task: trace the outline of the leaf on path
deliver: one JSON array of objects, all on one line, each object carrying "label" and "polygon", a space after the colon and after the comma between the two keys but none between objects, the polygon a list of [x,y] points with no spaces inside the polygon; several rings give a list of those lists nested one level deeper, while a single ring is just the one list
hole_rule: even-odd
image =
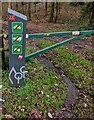
[{"label": "leaf on path", "polygon": [[5,118],[10,119],[12,119],[13,118],[11,114],[7,114],[6,113]]},{"label": "leaf on path", "polygon": [[55,99],[56,97],[57,96],[52,96],[52,99]]},{"label": "leaf on path", "polygon": [[53,117],[51,113],[48,113],[48,117],[50,118],[54,118]]},{"label": "leaf on path", "polygon": [[49,97],[51,96],[47,95],[45,96]]},{"label": "leaf on path", "polygon": [[32,109],[29,113],[28,119],[31,120],[32,118],[35,119],[33,118],[37,119],[41,119],[42,117],[42,112],[35,109],[33,111]]},{"label": "leaf on path", "polygon": [[24,112],[26,110],[22,108],[21,111]]}]

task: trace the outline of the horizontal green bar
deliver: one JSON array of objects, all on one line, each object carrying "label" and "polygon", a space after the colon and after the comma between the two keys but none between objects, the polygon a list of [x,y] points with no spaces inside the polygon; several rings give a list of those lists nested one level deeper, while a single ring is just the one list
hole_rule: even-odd
[{"label": "horizontal green bar", "polygon": [[[44,37],[57,36],[61,36],[72,35],[72,32],[77,32],[75,31],[67,31],[65,32],[58,32],[44,33],[40,33],[30,34],[26,34],[26,38],[35,38]],[[94,34],[94,30],[88,30],[84,31],[79,31],[81,36],[82,33],[83,34],[91,33]],[[5,33],[4,38],[8,38],[8,35],[6,34]]]},{"label": "horizontal green bar", "polygon": [[71,35],[71,32],[54,32],[52,33],[38,33],[32,34],[28,34],[28,38],[34,38],[45,37],[56,36],[60,36]]},{"label": "horizontal green bar", "polygon": [[[72,35],[73,32],[77,32],[75,31],[67,31],[65,32],[59,32],[45,33],[39,33],[31,34],[27,34],[28,36],[28,38],[34,38],[45,37],[58,36]],[[80,34],[79,35],[90,33],[92,33],[93,35],[94,31],[94,30],[87,30],[85,31],[78,31]]]},{"label": "horizontal green bar", "polygon": [[43,53],[53,49],[62,45],[66,44],[70,42],[72,42],[81,38],[85,36],[90,35],[93,33],[91,32],[87,34],[83,34],[72,38],[70,38],[66,40],[55,44],[51,46],[47,47],[43,49],[30,54],[25,57],[25,59],[28,59],[35,56]]}]

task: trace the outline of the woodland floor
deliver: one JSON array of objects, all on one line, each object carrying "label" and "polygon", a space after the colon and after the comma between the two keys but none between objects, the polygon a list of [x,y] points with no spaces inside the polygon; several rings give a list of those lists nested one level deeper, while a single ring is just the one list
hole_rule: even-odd
[{"label": "woodland floor", "polygon": [[[72,79],[71,66],[74,64],[70,64],[70,66],[68,66],[70,70],[68,71],[69,73],[69,75],[64,71],[62,75],[62,71],[65,69],[64,66],[59,65],[59,59],[61,63],[64,57],[60,57],[61,54],[59,56],[59,51],[60,49],[60,53],[63,53],[64,48],[62,47],[59,49],[56,51],[53,50],[43,54],[36,57],[34,58],[36,59],[43,64],[47,66],[47,68],[53,70],[57,75],[58,76],[63,80],[67,87],[67,94],[68,94],[64,104],[63,108],[59,108],[59,110],[54,114],[51,115],[57,118],[91,118],[92,120],[93,116],[92,106],[93,104],[93,94],[90,94],[93,92],[92,85],[93,81],[88,84],[82,83],[84,82],[80,81],[85,78],[85,74],[79,81],[80,77],[73,77]],[[88,69],[88,67],[91,69],[92,69],[92,65],[94,60],[93,55],[94,51],[93,49],[94,43],[93,36],[86,36],[88,37],[81,38],[81,39],[66,45],[65,44],[65,48],[72,52],[74,56],[75,55],[79,57],[76,59],[80,58],[83,59],[85,67],[88,66],[84,69]],[[43,32],[41,33],[48,32],[70,31],[66,28],[68,27],[64,24],[52,23],[40,22],[32,23],[30,20],[27,25],[27,33],[38,33]],[[34,51],[41,49],[56,42],[59,42],[66,39],[72,37],[70,36],[67,36],[63,37],[49,37],[40,39],[28,39],[27,42],[26,42],[30,50],[30,46],[33,47]],[[28,119],[32,118],[32,113],[34,117],[39,116],[35,114],[39,111],[35,110],[31,110],[30,112],[29,110],[29,115],[25,117],[28,117]],[[7,33],[7,22],[4,22],[3,27],[4,32]],[[91,81],[92,75],[92,73],[90,73],[90,77],[87,78],[87,81]],[[40,118],[44,118],[43,117],[40,112],[39,114]],[[75,63],[76,65],[76,61],[72,59],[71,61]],[[79,68],[81,63],[77,63]],[[79,75],[78,76],[82,75],[80,71],[80,73],[78,72]],[[5,105],[4,103],[4,108],[7,109]],[[5,41],[5,44],[7,44],[7,41]],[[81,60],[78,60],[78,62],[81,62]],[[49,116],[46,118],[49,119]],[[55,57],[57,58],[55,61]],[[68,57],[67,59],[64,61],[67,61]],[[90,63],[90,65],[87,64]],[[75,72],[73,73],[74,75],[75,73]],[[27,76],[29,76],[28,73]],[[5,94],[4,97],[5,99]],[[67,52],[66,53],[67,55]],[[77,79],[74,79],[75,78]],[[92,87],[89,87],[90,86]],[[8,112],[7,113],[8,115]]]}]

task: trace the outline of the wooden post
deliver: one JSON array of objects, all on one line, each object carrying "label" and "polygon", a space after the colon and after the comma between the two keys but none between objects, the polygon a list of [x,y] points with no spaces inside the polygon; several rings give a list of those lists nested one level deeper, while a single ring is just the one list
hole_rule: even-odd
[{"label": "wooden post", "polygon": [[0,61],[2,64],[3,69],[5,66],[5,53],[3,47],[4,49],[4,40],[3,42],[4,37],[1,33],[0,38],[0,57],[1,55]]},{"label": "wooden post", "polygon": [[[0,34],[0,57],[1,55],[0,60],[0,69],[2,66],[2,36]],[[0,72],[1,72],[1,71],[0,70]]]}]

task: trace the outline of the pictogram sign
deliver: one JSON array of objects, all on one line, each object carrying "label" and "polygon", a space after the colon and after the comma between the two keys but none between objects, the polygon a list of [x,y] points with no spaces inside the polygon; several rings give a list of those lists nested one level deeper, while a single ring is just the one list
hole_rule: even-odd
[{"label": "pictogram sign", "polygon": [[23,23],[21,22],[12,22],[12,32],[17,33],[22,33],[23,31]]},{"label": "pictogram sign", "polygon": [[12,45],[12,54],[22,54],[22,45]]},{"label": "pictogram sign", "polygon": [[22,35],[23,34],[12,34],[12,43],[15,44],[22,44],[22,38],[23,40]]}]

